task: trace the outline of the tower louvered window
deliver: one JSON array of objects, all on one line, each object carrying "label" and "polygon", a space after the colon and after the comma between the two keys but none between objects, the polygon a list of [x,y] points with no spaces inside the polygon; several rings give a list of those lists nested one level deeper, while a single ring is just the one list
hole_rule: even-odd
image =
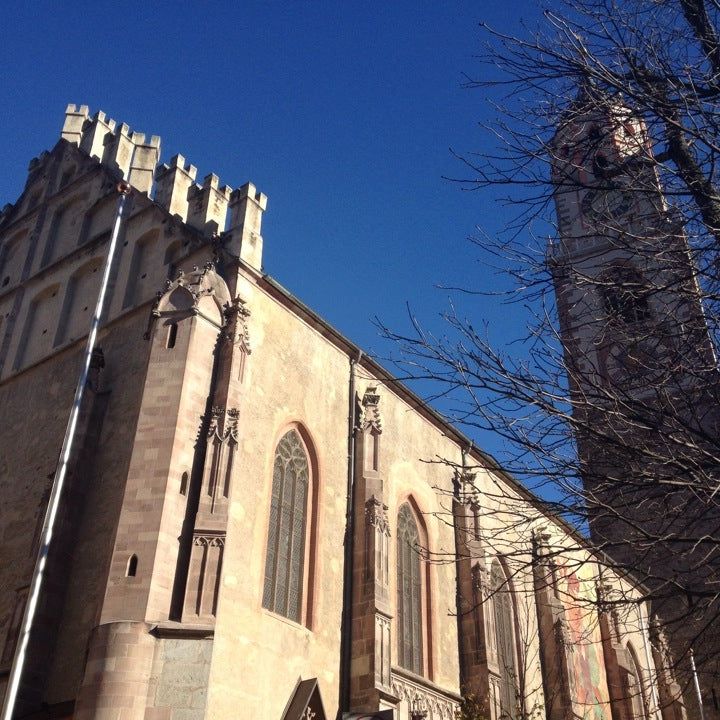
[{"label": "tower louvered window", "polygon": [[650,310],[648,298],[649,288],[640,273],[630,267],[618,267],[603,280],[605,286],[601,288],[606,312],[610,318],[624,324],[632,324],[646,321],[650,316]]},{"label": "tower louvered window", "polygon": [[509,584],[500,563],[496,560],[492,564],[491,577],[497,659],[500,676],[500,717],[504,719],[516,718],[517,714],[517,676],[515,663],[514,630],[512,599]]},{"label": "tower louvered window", "polygon": [[419,675],[423,673],[422,608],[421,594],[422,590],[421,564],[419,555],[420,539],[417,524],[410,506],[406,503],[402,505],[398,513],[397,550],[397,591],[398,643],[399,665]]},{"label": "tower louvered window", "polygon": [[309,465],[306,451],[297,431],[291,430],[282,437],[275,452],[263,598],[263,607],[297,622],[301,622],[304,561],[309,485]]}]

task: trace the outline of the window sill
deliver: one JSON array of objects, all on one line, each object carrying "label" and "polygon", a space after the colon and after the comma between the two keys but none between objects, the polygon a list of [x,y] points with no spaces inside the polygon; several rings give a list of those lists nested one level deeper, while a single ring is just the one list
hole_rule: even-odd
[{"label": "window sill", "polygon": [[310,636],[312,633],[311,629],[304,625],[288,618],[263,607],[261,609],[263,614],[269,617],[279,621],[297,630],[302,631]]}]

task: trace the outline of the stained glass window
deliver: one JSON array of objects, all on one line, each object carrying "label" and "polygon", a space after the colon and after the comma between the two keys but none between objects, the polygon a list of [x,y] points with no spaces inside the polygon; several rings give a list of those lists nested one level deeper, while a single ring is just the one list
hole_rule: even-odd
[{"label": "stained glass window", "polygon": [[421,594],[422,590],[421,567],[419,551],[420,541],[417,523],[408,503],[401,506],[398,515],[397,546],[397,616],[399,665],[419,675],[423,674],[422,617],[422,603]]},{"label": "stained glass window", "polygon": [[495,560],[492,565],[491,572],[491,582],[497,658],[500,674],[500,718],[515,718],[517,714],[517,676],[515,660],[513,611],[511,591],[505,574],[499,561]]},{"label": "stained glass window", "polygon": [[297,431],[291,430],[282,437],[275,452],[263,598],[263,607],[297,622],[301,622],[304,560],[309,484],[309,466],[306,451]]}]

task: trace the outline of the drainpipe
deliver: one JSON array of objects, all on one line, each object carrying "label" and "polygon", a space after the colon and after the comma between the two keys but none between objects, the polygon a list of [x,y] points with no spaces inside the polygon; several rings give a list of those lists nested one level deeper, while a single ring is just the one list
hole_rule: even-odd
[{"label": "drainpipe", "polygon": [[104,310],[106,295],[126,204],[132,188],[126,183],[121,181],[117,186],[119,198],[96,305],[89,332],[80,372],[61,450],[56,468],[41,535],[41,542],[30,585],[26,605],[15,651],[2,710],[2,720],[12,720],[16,704],[19,686],[25,662],[29,639],[45,574],[47,558],[50,548],[61,496],[66,477],[69,461],[75,438],[79,414],[89,373],[91,361],[96,343],[100,320]]},{"label": "drainpipe", "polygon": [[698,676],[694,659],[694,653],[691,647],[689,653],[690,664],[696,693],[700,717],[700,720],[705,720],[702,696]]},{"label": "drainpipe", "polygon": [[363,352],[357,348],[357,357],[350,357],[348,389],[348,454],[345,537],[344,542],[343,591],[343,600],[341,626],[341,658],[339,690],[339,708],[338,717],[350,710],[350,674],[352,638],[353,557],[354,545],[354,497],[356,440],[355,436],[356,416],[355,390],[356,366],[362,360]]}]

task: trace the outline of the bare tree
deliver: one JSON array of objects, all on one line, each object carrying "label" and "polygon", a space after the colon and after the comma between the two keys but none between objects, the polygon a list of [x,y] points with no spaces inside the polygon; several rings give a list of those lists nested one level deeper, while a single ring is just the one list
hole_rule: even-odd
[{"label": "bare tree", "polygon": [[[508,447],[501,464],[544,498],[548,508],[591,536],[618,574],[630,572],[646,590],[636,601],[650,601],[669,639],[678,671],[687,670],[693,652],[707,698],[720,681],[720,377],[716,360],[720,314],[720,4],[715,0],[570,0],[560,8],[545,13],[545,26],[520,38],[488,30],[480,80],[468,79],[468,87],[506,91],[493,132],[498,141],[495,153],[460,157],[467,171],[458,181],[475,189],[506,187],[511,219],[502,238],[480,237],[474,242],[516,281],[506,300],[523,303],[530,315],[526,333],[514,348],[495,348],[481,322],[448,311],[443,335],[430,334],[415,316],[407,333],[382,328],[398,345],[396,361],[403,378],[431,380],[431,396],[449,417],[476,438],[488,431],[502,435]],[[483,297],[481,287],[462,290]]]}]

